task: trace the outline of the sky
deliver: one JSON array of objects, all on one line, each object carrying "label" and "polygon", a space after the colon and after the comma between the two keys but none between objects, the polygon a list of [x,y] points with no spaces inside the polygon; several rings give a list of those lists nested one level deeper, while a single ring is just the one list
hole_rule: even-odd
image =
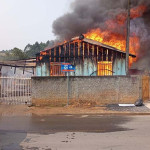
[{"label": "sky", "polygon": [[70,5],[74,0],[0,0],[0,51],[3,50],[9,50],[15,48],[13,47],[17,47],[23,50],[28,43],[33,44],[37,41],[40,42],[46,42],[46,41],[55,39],[55,37],[53,33],[52,32],[52,24],[54,20],[61,16],[70,11],[69,7]]}]

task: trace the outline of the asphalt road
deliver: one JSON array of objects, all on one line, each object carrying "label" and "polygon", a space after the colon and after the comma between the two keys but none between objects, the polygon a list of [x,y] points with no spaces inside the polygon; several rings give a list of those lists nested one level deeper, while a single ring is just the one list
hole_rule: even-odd
[{"label": "asphalt road", "polygon": [[0,150],[53,150],[102,150],[100,149],[109,150],[150,150],[150,116],[116,116],[84,115],[62,115],[40,116],[34,116],[31,115],[27,116],[0,116]]}]

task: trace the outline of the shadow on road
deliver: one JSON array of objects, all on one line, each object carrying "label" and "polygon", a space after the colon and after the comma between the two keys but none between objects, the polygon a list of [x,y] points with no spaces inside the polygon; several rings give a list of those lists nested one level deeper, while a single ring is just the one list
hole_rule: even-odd
[{"label": "shadow on road", "polygon": [[0,150],[20,150],[22,149],[20,145],[21,142],[26,138],[27,134],[28,133],[19,133],[7,131],[0,131]]},{"label": "shadow on road", "polygon": [[124,116],[110,116],[90,115],[91,116],[85,115],[59,115],[41,116],[31,115],[29,116],[0,116],[0,146],[1,150],[21,150],[20,143],[27,138],[27,133],[49,134],[53,134],[59,132],[83,132],[96,133],[100,133],[113,132],[131,130],[120,126],[131,120],[131,118]]}]

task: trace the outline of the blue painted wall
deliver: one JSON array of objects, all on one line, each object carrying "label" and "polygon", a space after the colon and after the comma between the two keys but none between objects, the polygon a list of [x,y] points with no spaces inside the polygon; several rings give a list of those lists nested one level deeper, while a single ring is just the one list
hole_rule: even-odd
[{"label": "blue painted wall", "polygon": [[113,75],[115,76],[116,75],[126,75],[126,71],[125,68],[126,62],[125,58],[116,58],[114,61],[113,68],[113,73],[114,71]]},{"label": "blue painted wall", "polygon": [[92,76],[90,75],[95,76],[97,75],[97,66],[96,61],[93,60],[93,61],[90,59],[84,59],[84,62],[78,63],[77,62],[76,67],[75,76]]},{"label": "blue painted wall", "polygon": [[50,70],[47,64],[48,63],[41,63],[41,65],[36,67],[36,76],[50,76]]},{"label": "blue painted wall", "polygon": [[[75,73],[70,73],[71,76],[97,76],[97,65],[96,60],[93,60],[89,58],[90,59],[86,58],[88,59],[84,59],[84,61],[82,61],[76,62],[76,69]],[[125,58],[117,58],[114,60],[113,67],[113,74],[114,76],[119,75],[126,75],[125,66],[126,65],[125,60],[126,62]],[[47,63],[41,63],[41,65],[36,67],[36,75],[39,76],[50,76],[50,69]]]}]

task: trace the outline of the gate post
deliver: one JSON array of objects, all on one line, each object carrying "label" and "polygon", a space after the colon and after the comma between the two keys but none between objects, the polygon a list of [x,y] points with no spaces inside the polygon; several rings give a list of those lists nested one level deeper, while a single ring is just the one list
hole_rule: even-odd
[{"label": "gate post", "polygon": [[140,81],[139,86],[139,99],[143,99],[143,76],[141,74],[139,77],[139,83]]}]

